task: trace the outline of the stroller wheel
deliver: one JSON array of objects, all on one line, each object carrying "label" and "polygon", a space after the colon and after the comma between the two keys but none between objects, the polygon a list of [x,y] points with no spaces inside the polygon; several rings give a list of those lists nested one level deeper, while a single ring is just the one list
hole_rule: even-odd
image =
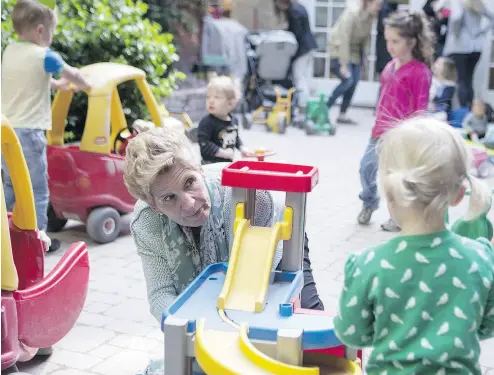
[{"label": "stroller wheel", "polygon": [[252,122],[250,121],[249,120],[246,113],[243,113],[241,116],[242,127],[247,130],[251,128],[252,126]]},{"label": "stroller wheel", "polygon": [[278,116],[278,124],[277,122],[278,128],[278,133],[281,134],[285,134],[286,132],[287,125],[286,116],[284,113],[280,113]]},{"label": "stroller wheel", "polygon": [[335,126],[331,126],[331,127],[328,132],[330,136],[331,135],[332,136],[336,134],[336,128]]},{"label": "stroller wheel", "polygon": [[314,124],[315,123],[311,120],[307,120],[305,123],[305,131],[307,135],[311,135],[315,134],[315,132],[313,128]]}]

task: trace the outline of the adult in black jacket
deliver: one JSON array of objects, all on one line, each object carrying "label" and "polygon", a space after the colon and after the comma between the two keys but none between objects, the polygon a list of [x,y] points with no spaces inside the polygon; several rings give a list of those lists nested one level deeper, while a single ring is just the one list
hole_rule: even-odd
[{"label": "adult in black jacket", "polygon": [[303,5],[293,0],[275,0],[275,9],[280,16],[283,12],[288,24],[288,31],[293,33],[298,43],[298,49],[293,59],[292,72],[293,85],[298,89],[298,104],[301,111],[305,110],[307,101],[309,97],[309,84],[311,68],[313,61],[312,51],[317,48],[316,40],[311,31],[309,19],[307,11]]},{"label": "adult in black jacket", "polygon": [[[432,29],[436,37],[436,41],[434,57],[435,60],[442,55],[442,51],[443,51],[446,40],[446,32],[448,24],[448,18],[443,10],[444,6],[440,5],[438,0],[427,0],[423,8],[424,12],[430,20],[431,22]],[[445,4],[444,0],[442,3]]]}]

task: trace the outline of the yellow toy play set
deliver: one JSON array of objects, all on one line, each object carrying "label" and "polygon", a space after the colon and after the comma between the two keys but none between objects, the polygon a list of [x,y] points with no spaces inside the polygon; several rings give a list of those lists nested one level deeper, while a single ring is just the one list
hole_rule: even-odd
[{"label": "yellow toy play set", "polygon": [[[284,374],[288,375],[361,374],[361,352],[343,346],[334,334],[332,316],[324,312],[299,309],[299,295],[303,286],[302,258],[305,227],[306,194],[318,183],[318,171],[315,167],[267,162],[251,162],[242,160],[232,163],[222,171],[222,185],[232,187],[232,214],[235,218],[229,262],[210,265],[199,275],[163,314],[162,323],[165,342],[165,375],[188,375],[195,374],[222,375],[239,375]],[[270,227],[259,227],[251,224],[255,213],[255,198],[257,189],[286,192],[284,218]],[[279,270],[273,270],[273,260],[281,240],[283,255]]]}]

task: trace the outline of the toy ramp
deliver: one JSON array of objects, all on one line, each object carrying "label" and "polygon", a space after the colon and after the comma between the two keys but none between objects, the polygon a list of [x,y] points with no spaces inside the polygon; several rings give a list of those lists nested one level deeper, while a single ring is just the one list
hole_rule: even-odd
[{"label": "toy ramp", "polygon": [[250,342],[247,335],[247,325],[242,325],[238,332],[227,332],[210,330],[204,329],[204,319],[197,322],[195,341],[195,351],[196,359],[203,371],[209,375],[265,375],[269,374],[286,375],[319,375],[319,368],[304,368],[285,364],[275,360],[267,356],[255,348]]},{"label": "toy ramp", "polygon": [[267,292],[274,254],[278,243],[281,238],[281,224],[277,223],[273,228],[250,226],[249,220],[244,219],[240,219],[235,234],[227,272],[223,288],[218,299],[218,309],[229,309],[256,312],[262,312]]}]

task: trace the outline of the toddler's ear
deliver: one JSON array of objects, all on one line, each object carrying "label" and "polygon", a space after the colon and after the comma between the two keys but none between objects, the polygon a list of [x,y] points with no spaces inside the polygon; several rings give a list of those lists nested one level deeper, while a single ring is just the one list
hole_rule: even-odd
[{"label": "toddler's ear", "polygon": [[451,204],[453,207],[458,205],[463,199],[465,195],[466,189],[467,188],[463,185],[462,185],[459,190],[457,196]]}]

